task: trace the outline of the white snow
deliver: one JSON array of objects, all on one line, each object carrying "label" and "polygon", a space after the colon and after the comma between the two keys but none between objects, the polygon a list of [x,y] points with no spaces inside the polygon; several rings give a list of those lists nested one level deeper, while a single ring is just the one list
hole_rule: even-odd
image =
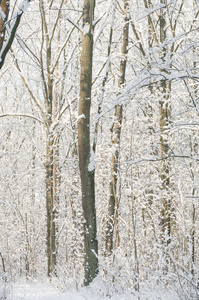
[{"label": "white snow", "polygon": [[[0,63],[2,60],[2,56],[4,53],[7,46],[10,42],[12,33],[14,28],[17,21],[17,17],[25,12],[29,6],[31,0],[23,0],[18,7],[18,9],[17,11],[12,18],[12,23],[10,19],[7,23],[6,21],[6,28],[9,35],[6,42],[4,44],[0,52]],[[4,16],[2,11],[1,9],[0,16],[2,17]],[[9,24],[10,22],[10,26]]]},{"label": "white snow", "polygon": [[90,159],[88,167],[88,171],[91,172],[95,170],[95,154],[92,148],[90,151]]},{"label": "white snow", "polygon": [[4,12],[2,10],[0,6],[0,15],[3,20],[6,16]]},{"label": "white snow", "polygon": [[13,298],[10,299],[17,300],[22,300],[20,299],[27,300],[52,300],[50,299],[59,300],[81,300],[85,299],[85,298],[77,293],[67,292],[68,293],[63,293],[57,289],[51,284],[38,284],[40,283],[34,284],[28,284],[26,283],[22,284],[23,283],[16,285],[13,286]]},{"label": "white snow", "polygon": [[30,5],[30,1],[32,0],[25,0],[21,2],[18,8],[18,11],[17,13],[18,15],[20,10],[22,14],[24,12],[25,12],[29,6]]},{"label": "white snow", "polygon": [[62,292],[52,284],[48,283],[23,283],[13,284],[10,294],[7,299],[10,300],[72,300],[132,300],[136,300],[140,299],[145,300],[179,300],[178,296],[173,292],[165,290],[163,291],[157,291],[145,290],[139,295],[135,293],[129,291],[124,291],[124,294],[118,293],[114,293],[110,295],[106,289],[106,286],[99,282],[94,284],[89,287],[85,287],[81,288],[77,291]]},{"label": "white snow", "polygon": [[79,115],[77,119],[79,120],[80,119],[86,119],[86,116],[84,114],[80,114],[82,115]]},{"label": "white snow", "polygon": [[90,24],[88,23],[84,25],[83,29],[84,35],[88,34],[90,30]]}]

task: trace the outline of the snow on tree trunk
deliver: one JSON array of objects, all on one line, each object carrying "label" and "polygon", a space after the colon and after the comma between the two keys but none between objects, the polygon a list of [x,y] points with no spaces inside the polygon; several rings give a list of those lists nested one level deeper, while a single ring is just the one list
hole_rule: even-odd
[{"label": "snow on tree trunk", "polygon": [[82,33],[81,69],[79,103],[78,116],[78,139],[79,161],[79,165],[81,181],[82,197],[82,203],[84,219],[84,246],[85,256],[84,271],[85,273],[84,284],[87,285],[94,279],[98,272],[98,249],[97,232],[96,219],[95,196],[95,169],[93,161],[93,151],[91,154],[90,137],[90,112],[91,100],[92,78],[93,41],[93,29],[94,5],[95,1],[91,0],[84,0],[83,5],[83,27],[84,33]]},{"label": "snow on tree trunk", "polygon": [[[169,178],[169,163],[167,159],[169,155],[169,146],[168,135],[165,131],[167,130],[170,123],[170,109],[169,96],[171,88],[171,84],[166,82],[166,80],[162,80],[160,88],[161,96],[160,94],[161,99],[159,102],[159,114],[160,136],[160,149],[161,165],[160,169],[161,187],[161,222],[162,238],[162,242],[168,244],[170,243],[171,225],[171,202],[169,194],[170,179]],[[167,51],[164,45],[166,38],[166,17],[165,8],[160,10],[160,14],[159,18],[160,22],[160,40],[161,46],[160,57],[164,65],[165,58]],[[167,3],[163,0],[160,2],[165,5]]]}]

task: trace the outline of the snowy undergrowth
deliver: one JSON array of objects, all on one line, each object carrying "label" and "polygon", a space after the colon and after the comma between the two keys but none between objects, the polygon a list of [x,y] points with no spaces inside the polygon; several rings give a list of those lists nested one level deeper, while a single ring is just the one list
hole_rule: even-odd
[{"label": "snowy undergrowth", "polygon": [[89,287],[83,287],[77,290],[72,290],[64,292],[60,291],[57,287],[55,282],[51,283],[47,282],[26,282],[14,283],[9,293],[5,299],[10,300],[106,300],[110,299],[115,300],[180,300],[179,296],[173,291],[159,286],[159,287],[144,285],[141,288],[141,292],[137,294],[134,290],[130,290],[122,291],[115,289],[117,288],[112,289],[104,282],[98,277]]},{"label": "snowy undergrowth", "polygon": [[7,296],[11,293],[12,289],[12,285],[9,281],[7,277],[7,274],[5,273],[1,274],[0,275],[0,300],[8,299],[7,298]]}]

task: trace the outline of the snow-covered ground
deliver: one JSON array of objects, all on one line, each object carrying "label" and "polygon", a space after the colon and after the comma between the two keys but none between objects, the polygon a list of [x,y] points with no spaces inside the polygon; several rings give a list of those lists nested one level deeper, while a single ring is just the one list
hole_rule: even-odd
[{"label": "snow-covered ground", "polygon": [[50,284],[25,284],[19,283],[21,284],[15,285],[13,286],[11,299],[16,300],[44,300],[52,300],[50,299],[57,300],[83,300],[84,298],[77,294],[73,293],[62,293],[52,285]]},{"label": "snow-covered ground", "polygon": [[[103,287],[99,288],[99,285],[94,285],[90,287],[84,288],[79,289],[78,291],[74,291],[62,292],[58,289],[52,284],[48,283],[17,283],[19,284],[14,284],[9,287],[9,296],[7,293],[7,300],[109,300],[156,300],[179,300],[176,294],[170,291],[155,291],[147,290],[143,291],[143,293],[139,295],[134,293],[128,292],[124,292],[124,294],[118,293],[106,295],[105,288],[103,291]],[[0,297],[0,299],[5,299],[3,298]]]}]

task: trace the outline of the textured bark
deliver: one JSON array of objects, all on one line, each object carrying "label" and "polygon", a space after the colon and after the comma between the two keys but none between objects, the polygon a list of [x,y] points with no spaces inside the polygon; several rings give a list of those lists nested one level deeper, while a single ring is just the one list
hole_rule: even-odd
[{"label": "textured bark", "polygon": [[[192,243],[191,252],[191,261],[192,259],[191,272],[193,276],[195,276],[195,272],[194,267],[196,262],[195,247],[195,238],[196,232],[195,228],[196,218],[196,208],[194,202],[192,204],[192,221],[191,238],[191,245]],[[195,191],[194,187],[192,193],[192,194],[194,198]]]},{"label": "textured bark", "polygon": [[[112,133],[112,144],[116,151],[112,154],[111,173],[110,186],[109,190],[110,196],[109,195],[108,213],[108,217],[106,235],[106,251],[109,256],[113,250],[114,230],[116,234],[116,245],[119,246],[119,234],[117,229],[118,225],[118,207],[117,186],[119,170],[119,165],[120,143],[121,132],[122,120],[122,112],[123,108],[122,105],[117,105],[115,108],[115,121],[113,125],[111,135]],[[122,88],[125,82],[126,63],[127,57],[126,57],[128,50],[128,39],[129,27],[128,4],[128,0],[124,0],[124,11],[126,12],[125,19],[125,24],[123,30],[122,45],[121,52],[123,57],[120,63],[120,75],[118,83],[118,87]]]},{"label": "textured bark", "polygon": [[[171,200],[168,192],[169,192],[170,181],[169,176],[169,163],[166,158],[169,156],[169,149],[168,134],[164,131],[168,128],[170,121],[170,107],[168,101],[171,88],[171,83],[167,84],[166,80],[162,80],[160,89],[161,93],[161,99],[159,103],[159,113],[160,137],[160,147],[161,165],[160,169],[161,187],[162,192],[161,199],[161,222],[162,238],[162,242],[167,245],[170,243],[171,225]],[[166,39],[166,23],[165,8],[160,10],[159,22],[160,20],[160,43],[163,44]],[[160,54],[160,56],[163,62],[165,61],[166,51],[167,51],[165,47],[162,47]],[[166,0],[161,0],[161,4],[166,4]]]},{"label": "textured bark", "polygon": [[52,163],[53,157],[53,141],[52,137],[48,132],[47,134],[46,155],[46,162],[45,166],[46,174],[46,199],[47,221],[47,247],[48,269],[48,276],[50,277],[54,274],[55,270],[56,261],[55,248],[55,212],[54,208],[53,189],[53,161]]},{"label": "textured bark", "polygon": [[[166,240],[166,244],[170,243],[171,225],[171,202],[169,194],[168,196],[169,190],[170,181],[169,176],[169,164],[166,158],[168,157],[169,153],[168,137],[165,131],[168,127],[169,123],[169,116],[170,110],[168,106],[167,99],[168,101],[168,96],[165,94],[162,101],[160,101],[159,111],[159,115],[160,133],[161,131],[160,140],[160,149],[161,165],[160,169],[161,187],[162,192],[161,201],[161,206],[162,204],[161,211],[161,228],[163,236],[163,243],[165,238],[165,234],[167,236]],[[163,93],[166,93],[166,85],[167,84],[163,83],[163,89],[164,89]]]},{"label": "textured bark", "polygon": [[[53,133],[53,162],[52,160],[53,168],[53,201],[54,205],[53,209],[54,213],[55,233],[54,231],[55,239],[55,258],[54,263],[56,266],[56,260],[57,252],[59,244],[58,239],[56,239],[56,237],[59,231],[58,225],[56,221],[58,217],[59,197],[59,192],[60,180],[61,180],[60,176],[59,159],[59,144],[60,136],[59,131],[55,129]],[[58,85],[56,82],[54,85],[54,98],[53,103],[54,101],[53,110],[53,121],[56,123],[59,110],[59,94]],[[59,28],[58,26],[57,47],[57,53],[59,53],[60,47],[60,39],[61,31],[60,33],[61,23],[61,16],[59,16],[59,22],[58,20]],[[59,76],[58,67],[58,61],[55,67],[55,75],[56,81]]]},{"label": "textured bark", "polygon": [[53,86],[53,80],[51,79],[50,68],[49,68],[51,60],[51,51],[50,46],[47,50],[47,59],[48,81],[48,98],[46,99],[47,111],[47,129],[46,142],[47,140],[46,147],[46,166],[45,164],[46,172],[46,197],[47,219],[47,244],[48,266],[48,276],[52,276],[55,272],[56,259],[55,246],[55,213],[54,190],[54,159],[53,161],[54,155],[54,141],[55,139],[54,132],[52,132],[52,124],[53,112],[52,108],[53,96],[52,92]]},{"label": "textured bark", "polygon": [[46,160],[45,164],[46,178],[46,201],[47,223],[47,239],[46,237],[47,245],[48,273],[49,278],[55,274],[56,258],[56,251],[55,247],[56,243],[55,220],[55,214],[54,191],[54,143],[55,139],[54,128],[52,128],[53,118],[53,100],[54,102],[53,93],[53,75],[51,71],[51,42],[49,36],[49,32],[48,25],[46,19],[45,9],[43,1],[41,1],[40,5],[43,27],[42,29],[45,36],[46,48],[46,60],[45,67],[47,70],[47,79],[43,72],[43,68],[41,68],[43,82],[45,87],[45,99],[46,113],[45,117],[46,133]]},{"label": "textured bark", "polygon": [[[48,276],[52,276],[55,270],[56,259],[55,252],[55,230],[54,213],[53,206],[54,208],[53,197],[52,181],[53,175],[53,170],[49,159],[46,164],[46,197],[47,217],[47,246],[48,266]],[[51,152],[48,148],[47,152]],[[50,145],[46,146],[49,147],[49,146]]]},{"label": "textured bark", "polygon": [[54,143],[54,134],[51,129],[52,125],[53,109],[52,110],[53,93],[52,95],[53,83],[52,78],[50,73],[51,53],[51,49],[48,44],[47,51],[47,59],[48,81],[48,97],[46,100],[47,118],[46,147],[46,162],[45,166],[46,172],[46,198],[47,220],[47,246],[48,268],[48,276],[50,277],[54,274],[55,270],[56,261],[55,246],[55,214],[54,205],[55,207],[54,198],[54,187],[53,183],[54,179],[54,162],[53,164],[54,153],[53,149]]},{"label": "textured bark", "polygon": [[91,100],[92,78],[92,69],[93,47],[93,24],[92,26],[94,11],[94,1],[90,0],[84,0],[83,5],[83,26],[88,28],[87,32],[82,35],[81,67],[79,103],[78,113],[79,117],[78,122],[78,140],[79,162],[80,175],[81,179],[82,197],[82,203],[84,219],[84,242],[85,260],[84,271],[85,273],[84,284],[87,285],[94,279],[98,272],[98,257],[97,259],[98,251],[97,231],[96,220],[95,197],[95,183],[94,179],[95,173],[95,169],[89,167],[90,159],[90,112]]},{"label": "textured bark", "polygon": [[[190,164],[190,172],[192,179],[193,185],[192,194],[193,198],[192,203],[192,220],[191,239],[192,248],[191,253],[191,258],[192,262],[191,267],[191,271],[193,278],[194,278],[196,274],[195,270],[196,260],[196,248],[197,250],[196,241],[196,227],[197,213],[194,197],[196,193],[196,189],[194,186],[195,181],[196,181],[195,177],[195,173],[193,169],[192,162]],[[198,146],[197,139],[195,136],[195,131],[193,134],[193,142],[192,139],[191,135],[190,137],[190,142],[191,156],[196,156],[198,152]],[[198,86],[197,81],[194,85],[194,94],[196,100],[198,97]],[[198,62],[194,61],[193,66],[196,71],[197,69],[197,63]],[[193,55],[196,56],[196,50],[194,47],[193,51]]]}]

